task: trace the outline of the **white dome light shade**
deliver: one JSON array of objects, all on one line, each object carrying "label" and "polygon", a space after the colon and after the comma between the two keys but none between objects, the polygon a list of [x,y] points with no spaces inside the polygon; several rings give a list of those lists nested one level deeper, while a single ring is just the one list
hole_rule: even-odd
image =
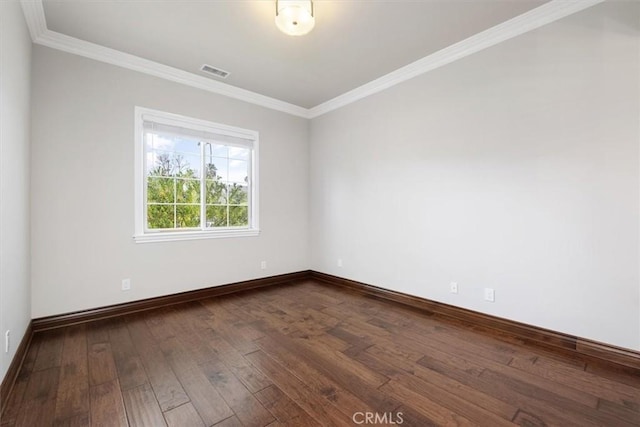
[{"label": "white dome light shade", "polygon": [[307,34],[314,28],[315,22],[312,0],[301,1],[295,0],[276,0],[276,12],[275,23],[280,30],[286,34],[294,36],[299,36]]}]

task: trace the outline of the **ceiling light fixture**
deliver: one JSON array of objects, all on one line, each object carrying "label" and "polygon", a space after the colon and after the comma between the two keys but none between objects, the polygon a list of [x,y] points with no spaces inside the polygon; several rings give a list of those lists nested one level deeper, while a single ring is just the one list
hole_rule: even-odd
[{"label": "ceiling light fixture", "polygon": [[299,36],[307,34],[314,28],[315,22],[313,0],[276,0],[276,12],[275,23],[280,30],[286,34],[294,36]]}]

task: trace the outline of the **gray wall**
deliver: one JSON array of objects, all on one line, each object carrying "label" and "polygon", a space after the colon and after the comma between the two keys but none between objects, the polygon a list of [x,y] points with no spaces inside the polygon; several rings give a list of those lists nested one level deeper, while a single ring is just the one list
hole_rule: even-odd
[{"label": "gray wall", "polygon": [[[34,318],[256,278],[308,269],[308,120],[295,117],[117,67],[42,47],[34,47],[32,178],[32,281]],[[141,106],[258,131],[260,135],[260,237],[255,237],[141,244],[134,243],[134,106]],[[132,291],[120,291],[122,278],[132,278]],[[268,262],[267,270],[259,269],[262,259]]]},{"label": "gray wall", "polygon": [[[31,65],[31,41],[19,2],[15,1],[1,1],[0,6],[0,325],[2,347],[0,351],[0,378],[4,378],[9,365],[22,338],[30,320],[30,272],[29,268],[30,236],[29,223],[30,215],[29,192],[30,146],[30,87]],[[11,337],[10,352],[4,353],[4,332],[10,329]]]},{"label": "gray wall", "polygon": [[[640,349],[639,228],[640,4],[615,2],[600,5],[421,76],[316,119],[311,123],[311,227],[312,269],[539,326],[634,349]],[[483,287],[495,288],[496,303],[483,301]],[[459,282],[459,295],[449,294],[449,282]]]}]

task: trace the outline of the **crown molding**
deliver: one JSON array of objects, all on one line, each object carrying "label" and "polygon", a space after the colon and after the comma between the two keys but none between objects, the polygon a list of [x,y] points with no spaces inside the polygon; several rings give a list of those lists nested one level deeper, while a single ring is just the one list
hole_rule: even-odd
[{"label": "crown molding", "polygon": [[352,103],[420,75],[565,17],[603,2],[604,0],[554,0],[434,53],[383,76],[309,109],[234,86],[206,78],[192,73],[59,33],[47,29],[42,0],[21,0],[23,11],[33,42],[45,46],[147,74],[278,111],[309,119],[317,117]]},{"label": "crown molding", "polygon": [[308,109],[221,82],[216,81],[182,70],[89,42],[52,31],[47,30],[36,40],[38,44],[103,62],[140,72],[171,81],[243,101],[260,106],[302,117],[308,119]]},{"label": "crown molding", "polygon": [[309,110],[305,108],[234,86],[206,78],[186,71],[162,64],[56,32],[47,29],[42,0],[21,0],[23,10],[32,39],[34,43],[77,55],[129,69],[189,86],[286,113],[305,118],[309,118]]},{"label": "crown molding", "polygon": [[454,44],[394,71],[386,75],[347,92],[310,109],[310,118],[314,118],[322,115],[384,90],[405,81],[510,39],[600,3],[605,0],[554,0]]},{"label": "crown molding", "polygon": [[21,4],[27,25],[33,42],[36,43],[39,38],[47,31],[47,27],[42,0],[21,0]]}]

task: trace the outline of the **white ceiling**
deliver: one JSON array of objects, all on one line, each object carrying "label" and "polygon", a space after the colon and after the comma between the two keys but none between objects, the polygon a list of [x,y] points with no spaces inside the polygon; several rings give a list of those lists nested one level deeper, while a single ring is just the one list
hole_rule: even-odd
[{"label": "white ceiling", "polygon": [[370,0],[315,1],[316,28],[304,37],[285,36],[274,25],[275,1],[163,0],[44,0],[44,12],[48,30],[100,45],[192,73],[203,75],[198,70],[204,62],[232,73],[225,83],[305,108],[311,108],[449,46],[546,3],[541,0],[388,0],[384,1]]}]

